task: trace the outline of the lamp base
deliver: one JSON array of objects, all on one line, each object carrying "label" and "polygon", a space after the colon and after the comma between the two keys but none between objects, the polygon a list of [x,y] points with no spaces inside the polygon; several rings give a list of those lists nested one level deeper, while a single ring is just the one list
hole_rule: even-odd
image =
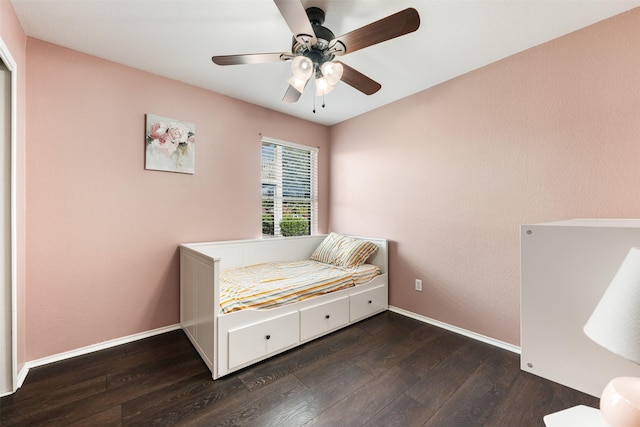
[{"label": "lamp base", "polygon": [[640,427],[640,378],[630,377],[618,377],[610,381],[603,391],[600,402],[600,406],[601,414],[607,426],[612,427]]}]

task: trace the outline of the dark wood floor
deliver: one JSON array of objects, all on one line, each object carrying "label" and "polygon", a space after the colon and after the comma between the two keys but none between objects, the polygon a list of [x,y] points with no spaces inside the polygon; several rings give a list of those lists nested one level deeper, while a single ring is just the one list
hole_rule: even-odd
[{"label": "dark wood floor", "polygon": [[320,339],[214,382],[205,366],[182,331],[176,331],[31,370],[22,388],[15,393],[0,400],[0,425],[5,426],[114,426],[121,425],[240,426],[439,426],[490,426],[513,427],[543,426],[543,415],[578,404],[597,406],[597,399],[521,371],[518,355],[390,312],[386,312]]}]

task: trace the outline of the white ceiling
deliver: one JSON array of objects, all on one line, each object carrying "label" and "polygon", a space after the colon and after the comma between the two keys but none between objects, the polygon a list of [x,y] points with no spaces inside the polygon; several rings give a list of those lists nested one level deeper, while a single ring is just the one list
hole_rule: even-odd
[{"label": "white ceiling", "polygon": [[291,74],[288,63],[224,66],[214,65],[210,56],[253,53],[290,52],[292,35],[273,0],[10,0],[24,30],[30,36],[220,93],[274,110],[326,125],[337,123],[438,84],[503,58],[638,6],[640,0],[334,0],[302,0],[304,7],[317,6],[327,11],[325,25],[337,36],[409,7],[417,8],[421,18],[421,26],[416,32],[342,56],[342,61],[380,83],[383,89],[370,97],[341,82],[326,98],[326,108],[321,108],[322,99],[318,98],[314,115],[312,93],[310,86],[297,103],[288,104],[281,101],[288,86],[286,80]]}]

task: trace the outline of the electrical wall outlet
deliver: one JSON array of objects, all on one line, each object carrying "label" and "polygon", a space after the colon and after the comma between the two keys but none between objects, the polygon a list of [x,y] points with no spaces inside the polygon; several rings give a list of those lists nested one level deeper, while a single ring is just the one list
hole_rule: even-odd
[{"label": "electrical wall outlet", "polygon": [[416,279],[415,282],[415,290],[418,291],[422,291],[422,280],[420,279]]}]

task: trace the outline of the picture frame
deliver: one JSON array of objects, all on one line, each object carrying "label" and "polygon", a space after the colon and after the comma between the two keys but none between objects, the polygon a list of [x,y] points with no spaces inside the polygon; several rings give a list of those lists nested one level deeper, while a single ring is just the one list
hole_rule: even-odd
[{"label": "picture frame", "polygon": [[194,174],[195,170],[195,124],[147,113],[145,123],[146,128],[145,137],[146,150],[145,155],[145,169],[150,170],[173,172],[189,174]]}]

